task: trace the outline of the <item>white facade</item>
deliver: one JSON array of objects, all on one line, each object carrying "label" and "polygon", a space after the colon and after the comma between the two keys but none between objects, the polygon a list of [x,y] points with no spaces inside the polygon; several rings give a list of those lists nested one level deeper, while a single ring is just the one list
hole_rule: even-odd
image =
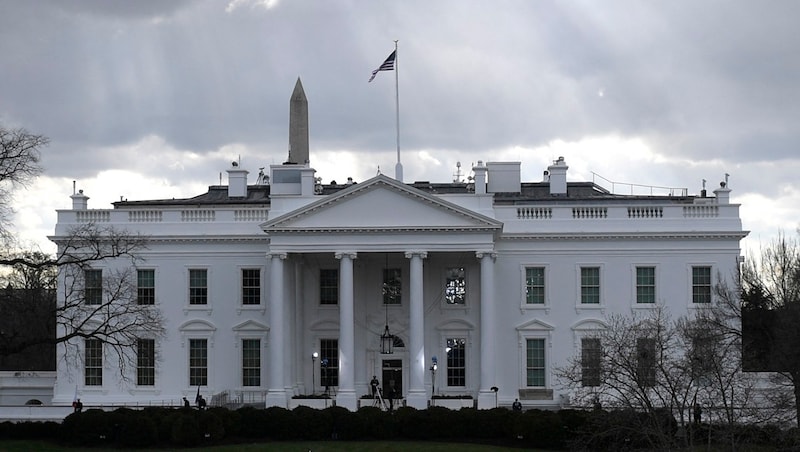
[{"label": "white facade", "polygon": [[[328,389],[339,405],[354,410],[375,374],[387,390],[391,378],[407,405],[424,409],[433,394],[472,395],[480,408],[508,405],[517,397],[528,407],[556,407],[565,404],[552,372],[577,352],[583,332],[603,327],[605,315],[667,306],[674,317],[701,306],[693,292],[706,290],[693,274],[709,274],[712,281],[735,273],[743,233],[738,205],[729,203],[730,189],[721,184],[714,197],[696,197],[679,191],[662,196],[614,195],[589,182],[566,183],[567,165],[561,158],[551,166],[545,182],[519,183],[519,162],[477,163],[474,183],[405,184],[382,175],[355,185],[315,186],[314,171],[308,164],[272,166],[271,185],[247,186],[245,169],[229,168],[230,186],[210,187],[209,192],[193,199],[119,202],[111,210],[89,210],[85,196],[73,196],[73,209],[59,211],[54,240],[87,221],[146,234],[150,241],[139,269],[154,270],[155,306],[165,313],[167,336],[156,344],[157,365],[153,384],[136,385],[135,369],[129,369],[131,382],[122,382],[112,360],[104,360],[102,385],[87,385],[82,364],[59,362],[54,404],[70,404],[76,391],[86,405],[133,404],[177,404],[184,395],[192,400],[198,388],[190,381],[190,355],[193,350],[207,357],[194,372],[208,372],[199,389],[206,397],[227,392],[230,399],[288,407],[292,396],[325,390],[320,358],[311,358],[314,351],[338,360],[338,383]],[[399,269],[400,297],[398,304],[383,304],[384,268]],[[190,304],[190,273],[206,275],[207,304]],[[387,321],[390,332],[398,337],[392,355],[380,354],[380,337]],[[650,295],[637,299],[637,272],[650,278],[638,286]],[[433,356],[438,360],[435,374],[430,370]]]}]

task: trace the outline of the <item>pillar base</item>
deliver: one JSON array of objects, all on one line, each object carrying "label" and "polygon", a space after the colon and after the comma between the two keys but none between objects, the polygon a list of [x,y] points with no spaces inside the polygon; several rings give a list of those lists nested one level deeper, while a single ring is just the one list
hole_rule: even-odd
[{"label": "pillar base", "polygon": [[497,395],[494,391],[488,390],[481,390],[478,395],[478,403],[477,405],[478,409],[493,409],[498,406],[498,402]]},{"label": "pillar base", "polygon": [[288,401],[287,400],[287,394],[285,390],[269,390],[266,397],[265,407],[278,407],[287,408]]},{"label": "pillar base", "polygon": [[426,391],[416,391],[410,390],[407,395],[406,400],[406,406],[414,408],[420,410],[428,408],[428,397]]}]

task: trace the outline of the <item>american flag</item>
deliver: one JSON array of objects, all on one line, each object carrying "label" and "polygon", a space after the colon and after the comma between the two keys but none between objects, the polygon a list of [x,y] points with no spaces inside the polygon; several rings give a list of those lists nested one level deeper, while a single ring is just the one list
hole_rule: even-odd
[{"label": "american flag", "polygon": [[389,71],[394,70],[394,67],[396,55],[396,50],[391,53],[383,63],[378,68],[373,71],[371,76],[368,82],[371,82],[376,76],[379,71]]}]

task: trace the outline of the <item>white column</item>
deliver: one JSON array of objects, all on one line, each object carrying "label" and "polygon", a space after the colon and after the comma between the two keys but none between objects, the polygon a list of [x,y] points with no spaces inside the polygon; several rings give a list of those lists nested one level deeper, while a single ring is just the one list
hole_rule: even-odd
[{"label": "white column", "polygon": [[494,289],[494,262],[496,257],[495,253],[479,252],[475,254],[480,261],[481,270],[480,275],[480,315],[480,382],[478,400],[478,409],[494,409],[497,404],[497,394],[490,389],[495,386],[496,378],[496,349],[494,332],[496,331]]},{"label": "white column", "polygon": [[427,395],[424,383],[425,370],[424,333],[423,273],[423,259],[427,257],[427,252],[408,252],[404,255],[410,259],[409,283],[410,287],[409,301],[410,319],[409,355],[410,363],[409,388],[407,394],[407,405],[417,409],[427,409]]},{"label": "white column", "polygon": [[274,406],[287,407],[287,395],[285,390],[284,379],[285,358],[284,349],[285,345],[284,330],[284,261],[288,256],[284,253],[272,253],[267,255],[270,259],[270,343],[270,368],[269,372],[270,378],[266,402],[267,407]]},{"label": "white column", "polygon": [[353,260],[357,257],[357,253],[336,253],[335,257],[340,260],[339,293],[340,326],[339,330],[339,386],[336,399],[337,405],[346,408],[351,411],[357,411],[357,400],[354,383],[355,372],[354,321],[354,289]]}]

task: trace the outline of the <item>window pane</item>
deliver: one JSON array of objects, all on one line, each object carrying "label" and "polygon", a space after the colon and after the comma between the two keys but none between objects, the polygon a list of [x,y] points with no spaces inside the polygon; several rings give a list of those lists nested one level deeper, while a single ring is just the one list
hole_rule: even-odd
[{"label": "window pane", "polygon": [[385,304],[394,305],[401,304],[401,269],[397,268],[385,268],[383,271],[383,282],[382,289],[383,303]]},{"label": "window pane", "polygon": [[203,305],[207,304],[208,300],[207,275],[207,269],[189,269],[189,301],[191,305]]},{"label": "window pane", "polygon": [[544,277],[545,269],[542,267],[530,267],[526,269],[526,304],[544,304],[545,300],[545,282]]},{"label": "window pane", "polygon": [[581,304],[600,304],[600,267],[585,267],[581,269]]},{"label": "window pane", "polygon": [[320,371],[321,385],[327,388],[331,386],[338,386],[338,359],[339,355],[338,344],[338,339],[320,339]]},{"label": "window pane", "polygon": [[320,304],[327,305],[334,305],[338,304],[338,294],[339,290],[338,286],[339,278],[339,274],[338,269],[320,269]]},{"label": "window pane", "polygon": [[137,339],[137,385],[144,386],[153,386],[155,383],[155,339]]},{"label": "window pane", "polygon": [[461,267],[453,267],[447,269],[445,292],[445,301],[447,304],[458,305],[465,305],[466,299],[465,268]]},{"label": "window pane", "polygon": [[208,383],[208,360],[207,339],[189,339],[189,386],[206,386]]},{"label": "window pane", "polygon": [[85,386],[101,386],[102,384],[103,364],[102,341],[98,339],[85,339],[85,354],[84,358],[85,370]]},{"label": "window pane", "polygon": [[655,339],[651,338],[637,338],[637,378],[641,386],[647,387],[651,387],[655,385],[656,375],[656,346]]},{"label": "window pane", "polygon": [[448,338],[446,351],[447,355],[447,386],[461,387],[466,386],[466,350],[465,345],[467,341],[463,338]]},{"label": "window pane", "polygon": [[155,270],[151,269],[139,269],[137,272],[137,303],[140,305],[153,305],[155,302]]},{"label": "window pane", "polygon": [[636,267],[636,297],[637,303],[655,303],[655,267]]},{"label": "window pane", "polygon": [[261,362],[260,339],[242,339],[242,363],[243,386],[261,386]]},{"label": "window pane", "polygon": [[530,387],[545,387],[545,339],[526,339],[526,385]]},{"label": "window pane", "polygon": [[711,267],[705,266],[700,267],[692,267],[692,297],[693,303],[711,303]]},{"label": "window pane", "polygon": [[242,269],[242,305],[259,305],[261,302],[260,277],[260,269]]},{"label": "window pane", "polygon": [[581,356],[582,378],[582,386],[589,387],[599,386],[601,377],[601,359],[602,353],[600,339],[596,338],[583,338],[581,341]]},{"label": "window pane", "polygon": [[84,293],[85,303],[89,305],[98,305],[102,303],[102,297],[103,293],[102,288],[102,270],[90,269],[84,271]]}]

